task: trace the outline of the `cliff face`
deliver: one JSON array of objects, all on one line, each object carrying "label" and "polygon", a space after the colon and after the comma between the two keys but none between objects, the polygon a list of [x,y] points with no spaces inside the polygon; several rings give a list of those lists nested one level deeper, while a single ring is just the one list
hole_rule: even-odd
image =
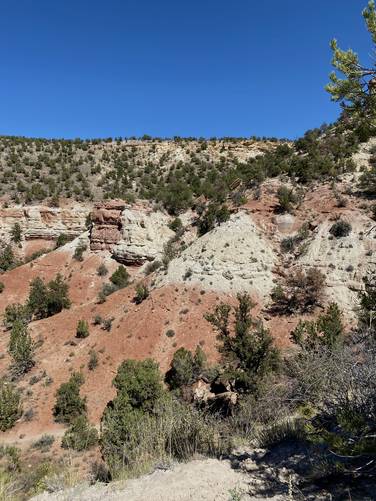
[{"label": "cliff face", "polygon": [[89,212],[89,208],[75,204],[70,207],[64,208],[56,208],[38,205],[34,206],[28,206],[17,208],[4,208],[0,209],[0,239],[7,241],[9,240],[11,231],[15,223],[19,223],[21,227],[23,237],[26,241],[35,239],[54,240],[63,233],[73,238],[85,231],[86,219]]},{"label": "cliff face", "polygon": [[121,226],[122,228],[121,213],[127,205],[125,202],[119,200],[97,203],[90,215],[92,226],[90,237],[90,247],[92,251],[103,250],[112,250],[113,246],[121,240]]},{"label": "cliff face", "polygon": [[168,228],[169,217],[161,212],[153,212],[150,208],[141,205],[135,206],[128,205],[121,201],[116,200],[97,204],[91,215],[92,225],[90,245],[92,251],[103,250],[109,250],[116,261],[128,265],[141,265],[146,261],[151,261],[161,256],[165,244],[175,233]]},{"label": "cliff face", "polygon": [[17,222],[21,228],[22,240],[20,244],[16,249],[16,252],[21,259],[34,253],[42,249],[49,249],[53,248],[58,237],[63,234],[72,239],[83,233],[86,229],[86,220],[90,210],[87,206],[75,202],[67,206],[54,208],[42,205],[37,205],[20,207],[0,208],[0,242],[6,243],[10,242],[12,229]]}]

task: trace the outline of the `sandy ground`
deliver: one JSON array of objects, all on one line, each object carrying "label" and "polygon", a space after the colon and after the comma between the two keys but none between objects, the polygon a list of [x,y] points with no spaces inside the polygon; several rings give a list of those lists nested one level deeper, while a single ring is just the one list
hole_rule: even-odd
[{"label": "sandy ground", "polygon": [[[122,501],[230,501],[251,500],[255,501],[265,499],[248,495],[251,477],[244,473],[232,469],[229,461],[221,461],[214,459],[204,459],[176,465],[170,470],[157,470],[151,474],[127,482],[123,488],[118,483],[108,486],[101,484],[91,486],[83,485],[59,493],[51,494],[45,493],[34,498],[33,501],[95,501],[99,500]],[[267,498],[273,501],[282,501],[288,498],[284,496],[277,495]]]}]

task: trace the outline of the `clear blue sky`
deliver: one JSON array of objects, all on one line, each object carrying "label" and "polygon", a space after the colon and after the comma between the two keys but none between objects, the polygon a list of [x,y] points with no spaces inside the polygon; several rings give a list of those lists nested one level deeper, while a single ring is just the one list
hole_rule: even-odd
[{"label": "clear blue sky", "polygon": [[295,138],[306,130],[334,120],[338,114],[338,106],[331,102],[323,88],[328,79],[331,54],[328,41],[335,36],[343,48],[352,47],[366,58],[372,49],[360,14],[367,0],[180,0],[0,0],[0,134],[53,137],[97,137],[141,135],[145,133],[156,136],[238,136],[263,135]]}]

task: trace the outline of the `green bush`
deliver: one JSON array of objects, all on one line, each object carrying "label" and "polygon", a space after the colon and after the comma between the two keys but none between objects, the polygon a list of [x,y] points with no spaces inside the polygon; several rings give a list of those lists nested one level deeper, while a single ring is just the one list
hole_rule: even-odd
[{"label": "green bush", "polygon": [[337,304],[331,303],[324,314],[319,316],[317,320],[309,321],[300,321],[297,327],[292,331],[290,339],[304,350],[317,350],[320,346],[324,346],[330,349],[334,349],[343,342],[344,334],[344,326],[342,320],[342,314]]},{"label": "green bush", "polygon": [[3,322],[5,327],[9,330],[17,319],[24,323],[28,323],[31,319],[31,315],[29,310],[26,305],[22,305],[18,303],[14,303],[7,306],[5,309]]},{"label": "green bush", "polygon": [[72,421],[70,426],[63,436],[62,443],[62,447],[68,449],[73,449],[77,451],[81,451],[86,450],[94,446],[98,443],[98,433],[96,429],[90,425],[85,415],[80,415]]},{"label": "green bush", "polygon": [[277,192],[277,195],[279,206],[282,212],[291,212],[295,203],[297,202],[297,198],[293,190],[285,186],[280,186]]},{"label": "green bush", "polygon": [[0,380],[0,430],[3,432],[12,427],[21,415],[21,400],[19,391],[12,385],[4,380]]},{"label": "green bush", "polygon": [[367,339],[369,337],[372,344],[376,339],[376,327],[375,323],[376,313],[376,286],[374,281],[365,280],[364,289],[360,294],[359,323],[359,327],[361,331],[365,331]]},{"label": "green bush", "polygon": [[333,224],[329,230],[329,233],[335,237],[336,238],[341,238],[349,235],[352,229],[351,225],[347,222],[342,220],[338,220]]},{"label": "green bush", "polygon": [[103,264],[101,264],[97,269],[97,275],[102,277],[108,274],[108,270],[106,266]]},{"label": "green bush", "polygon": [[128,361],[123,362],[114,381],[117,392],[116,398],[109,403],[103,414],[101,425],[102,432],[101,441],[101,450],[113,476],[125,468],[130,473],[144,473],[159,461],[163,461],[171,459],[186,460],[198,453],[209,454],[218,454],[225,451],[225,446],[222,441],[217,422],[185,404],[174,400],[163,388],[157,364],[150,359],[142,362]]},{"label": "green bush", "polygon": [[44,451],[48,450],[51,447],[55,440],[55,437],[52,435],[45,434],[32,444],[32,448],[37,449]]},{"label": "green bush", "polygon": [[37,277],[31,281],[29,297],[27,302],[27,306],[30,312],[37,318],[45,318],[56,314],[64,309],[68,309],[71,304],[68,294],[69,286],[63,279],[60,273],[46,285],[41,278]]},{"label": "green bush", "polygon": [[211,203],[201,216],[198,222],[198,231],[200,236],[201,236],[210,231],[216,226],[226,221],[230,218],[230,213],[227,206],[225,204],[221,205],[215,203]]},{"label": "green bush", "polygon": [[0,256],[0,271],[4,272],[9,270],[13,268],[18,264],[11,246],[9,245],[8,245],[1,251]]},{"label": "green bush", "polygon": [[57,239],[56,241],[55,248],[58,248],[65,245],[67,243],[72,240],[71,237],[65,234],[60,234]]},{"label": "green bush", "polygon": [[176,232],[182,229],[182,225],[183,227],[181,219],[179,217],[175,217],[168,225],[168,226],[172,231]]},{"label": "green bush", "polygon": [[140,408],[145,411],[152,409],[157,400],[160,398],[163,392],[161,377],[157,363],[149,358],[142,361],[130,360],[124,361],[119,367],[116,376],[113,381],[113,385],[121,395],[126,395],[128,401],[132,408]]},{"label": "green bush", "polygon": [[79,244],[75,249],[73,256],[74,259],[78,261],[83,261],[83,253],[87,250],[87,246],[83,244]]},{"label": "green bush", "polygon": [[78,373],[73,373],[68,382],[61,384],[56,393],[56,401],[53,410],[53,414],[56,422],[65,423],[72,423],[74,419],[81,415],[86,415],[86,398],[81,398],[80,393],[80,387],[83,383],[83,376]]},{"label": "green bush", "polygon": [[149,291],[147,286],[141,283],[138,283],[136,287],[136,294],[134,298],[134,302],[137,304],[139,304],[149,297]]},{"label": "green bush", "polygon": [[251,314],[251,309],[254,305],[247,293],[237,295],[238,306],[234,308],[235,320],[232,333],[230,319],[231,307],[223,303],[215,307],[213,312],[205,315],[206,320],[210,322],[218,334],[218,338],[220,342],[219,349],[229,377],[235,379],[235,384],[238,389],[254,392],[263,378],[277,370],[280,362],[278,349],[273,344],[273,339],[268,330],[265,329],[261,321],[254,319]]},{"label": "green bush", "polygon": [[20,224],[16,222],[13,226],[11,230],[11,238],[14,243],[18,244],[21,242],[22,236],[22,232]]},{"label": "green bush", "polygon": [[18,319],[14,321],[11,330],[8,348],[9,353],[12,359],[12,372],[14,376],[18,377],[26,373],[35,365],[34,356],[35,345],[31,338],[26,325],[23,321]]},{"label": "green bush", "polygon": [[299,268],[290,273],[286,278],[285,284],[279,284],[273,290],[271,296],[273,300],[273,304],[270,310],[273,313],[283,314],[304,313],[311,311],[320,303],[325,283],[325,278],[323,274],[315,268],[311,268],[304,272]]},{"label": "green bush", "polygon": [[124,288],[128,286],[130,277],[129,274],[124,266],[119,266],[115,272],[111,275],[110,280],[117,288],[118,289]]},{"label": "green bush", "polygon": [[166,383],[169,385],[170,389],[177,389],[183,386],[191,384],[196,381],[201,374],[206,364],[206,357],[200,346],[198,346],[194,355],[188,350],[183,347],[179,349],[175,352],[171,363],[171,367],[167,372],[165,378]]},{"label": "green bush", "polygon": [[112,323],[114,319],[114,317],[109,317],[111,318],[103,319],[102,322],[102,330],[104,330],[108,332],[110,331],[112,327]]},{"label": "green bush", "polygon": [[98,356],[95,350],[91,349],[89,354],[88,369],[92,371],[93,370],[98,366]]},{"label": "green bush", "polygon": [[85,320],[79,320],[78,323],[76,331],[76,337],[79,338],[85,338],[89,336],[89,329],[88,322]]}]

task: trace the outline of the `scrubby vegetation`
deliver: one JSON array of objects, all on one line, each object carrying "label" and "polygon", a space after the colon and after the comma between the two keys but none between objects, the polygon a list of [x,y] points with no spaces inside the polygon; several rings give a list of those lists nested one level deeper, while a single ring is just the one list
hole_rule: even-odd
[{"label": "scrubby vegetation", "polygon": [[[48,200],[53,205],[58,204],[58,195],[77,199],[81,201],[108,198],[121,198],[132,202],[136,198],[143,198],[162,204],[169,213],[176,216],[181,212],[196,205],[199,198],[204,197],[220,207],[229,195],[236,206],[244,202],[243,189],[257,187],[264,179],[284,174],[302,183],[307,183],[315,179],[329,178],[354,169],[350,158],[360,142],[368,138],[363,129],[349,130],[345,120],[330,126],[326,125],[308,132],[296,142],[278,141],[274,138],[231,138],[207,140],[181,139],[170,140],[171,147],[163,153],[159,148],[162,140],[156,139],[151,141],[133,140],[51,140],[10,137],[0,137],[0,170],[3,191],[11,194],[17,200],[26,202]],[[180,149],[185,160],[179,161],[173,160],[172,149]],[[240,159],[232,150],[233,143],[246,153]],[[247,159],[247,153],[253,147],[258,148],[261,154]],[[177,218],[172,227],[176,232],[178,223]],[[210,226],[212,215],[208,214],[207,218]],[[286,199],[288,206],[293,202]]]},{"label": "scrubby vegetation", "polygon": [[73,449],[77,451],[81,451],[86,450],[96,445],[98,441],[98,434],[96,429],[89,424],[85,415],[80,415],[75,418],[68,429],[65,433],[62,440],[62,448]]},{"label": "scrubby vegetation", "polygon": [[149,291],[148,287],[144,284],[140,283],[136,285],[136,293],[134,298],[134,302],[137,304],[139,304],[149,297],[150,292]]},{"label": "scrubby vegetation", "polygon": [[14,377],[18,377],[28,372],[35,364],[33,356],[34,355],[35,345],[28,331],[27,324],[21,319],[16,319],[12,325],[9,342],[8,351],[12,359],[12,365],[11,369]]},{"label": "scrubby vegetation", "polygon": [[21,399],[20,392],[10,383],[4,380],[0,380],[0,430],[3,432],[12,427],[21,415]]},{"label": "scrubby vegetation", "polygon": [[78,373],[73,373],[68,382],[62,384],[58,389],[56,393],[56,402],[53,410],[53,414],[57,422],[66,423],[70,424],[78,417],[86,414],[86,399],[80,396],[80,387],[84,381],[82,374]]},{"label": "scrubby vegetation", "polygon": [[76,333],[76,337],[79,338],[85,338],[89,336],[89,329],[88,322],[85,320],[79,320],[77,326]]},{"label": "scrubby vegetation", "polygon": [[351,231],[352,227],[351,226],[348,222],[341,220],[337,220],[331,227],[329,231],[330,234],[337,238],[341,238],[349,235]]},{"label": "scrubby vegetation", "polygon": [[273,304],[270,309],[273,313],[285,314],[302,313],[312,311],[321,302],[322,295],[325,279],[324,275],[318,270],[314,268],[310,268],[306,271],[298,268],[287,275],[284,282],[276,286],[272,292]]},{"label": "scrubby vegetation", "polygon": [[36,318],[45,318],[56,314],[65,309],[69,308],[71,304],[68,294],[68,285],[64,280],[61,274],[57,274],[56,278],[45,284],[41,278],[37,277],[31,283],[29,297],[27,303],[27,307],[30,313]]},{"label": "scrubby vegetation", "polygon": [[161,376],[157,365],[153,360],[136,361],[128,360],[121,365],[113,382],[117,392],[117,396],[108,406],[103,415],[101,445],[103,454],[111,470],[114,475],[125,468],[130,472],[142,472],[157,462],[166,458],[187,459],[196,453],[214,454],[220,452],[224,445],[219,439],[218,433],[210,423],[210,418],[203,415],[198,411],[172,397],[163,388]]}]

